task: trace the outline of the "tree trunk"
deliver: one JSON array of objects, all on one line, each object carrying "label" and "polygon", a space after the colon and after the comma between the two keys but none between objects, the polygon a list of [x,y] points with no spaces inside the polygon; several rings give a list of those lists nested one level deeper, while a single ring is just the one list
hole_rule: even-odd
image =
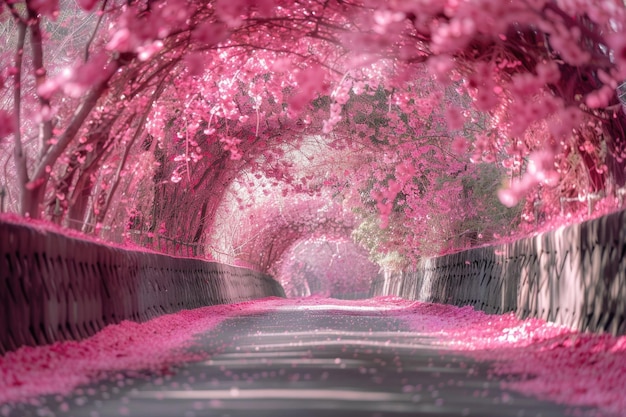
[{"label": "tree trunk", "polygon": [[[45,194],[44,182],[39,181],[34,183],[32,182],[25,185],[22,190],[21,201],[21,215],[35,219],[40,219],[42,216],[42,204]],[[45,174],[47,178],[50,175]]]},{"label": "tree trunk", "polygon": [[610,117],[604,124],[607,139],[607,146],[608,150],[606,163],[608,168],[608,173],[614,180],[616,185],[619,187],[626,185],[626,115],[625,110],[621,108],[617,113],[614,118]]}]

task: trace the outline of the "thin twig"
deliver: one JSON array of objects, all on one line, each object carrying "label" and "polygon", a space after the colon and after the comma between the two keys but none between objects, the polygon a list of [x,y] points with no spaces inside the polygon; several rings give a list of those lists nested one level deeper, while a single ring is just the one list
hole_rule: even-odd
[{"label": "thin twig", "polygon": [[84,61],[87,62],[89,57],[89,50],[92,43],[99,29],[99,27],[103,19],[105,13],[104,13],[107,3],[108,0],[104,0],[100,12],[96,25],[85,47],[85,52]]}]

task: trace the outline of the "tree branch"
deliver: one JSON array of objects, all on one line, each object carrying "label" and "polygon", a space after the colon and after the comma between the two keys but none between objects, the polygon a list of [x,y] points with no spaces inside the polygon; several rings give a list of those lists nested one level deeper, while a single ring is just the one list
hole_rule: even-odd
[{"label": "tree branch", "polygon": [[146,123],[154,102],[159,98],[165,89],[165,79],[162,79],[160,83],[154,92],[140,119],[134,134],[130,141],[127,145],[117,169],[114,178],[112,185],[107,197],[104,205],[99,212],[96,218],[98,222],[102,221],[109,208],[114,195],[119,185],[121,174],[126,165],[132,147],[143,131],[144,131]]},{"label": "tree branch", "polygon": [[[44,84],[46,80],[46,71],[44,66],[43,47],[42,33],[41,29],[39,16],[36,11],[28,6],[28,13],[30,24],[31,44],[33,67],[35,83],[36,89]],[[46,153],[50,145],[50,140],[52,137],[52,122],[48,116],[40,124],[39,128],[40,158]],[[42,97],[37,90],[36,93],[42,110],[50,107],[50,102],[48,98]]]},{"label": "tree branch", "polygon": [[56,143],[45,155],[41,160],[33,176],[33,180],[44,178],[48,166],[52,166],[75,137],[82,125],[93,109],[102,95],[108,89],[108,83],[115,73],[122,65],[121,59],[119,58],[112,61],[108,67],[104,70],[105,74],[102,80],[92,88],[84,100],[75,111],[71,121]]},{"label": "tree branch", "polygon": [[14,158],[19,182],[22,188],[29,182],[25,153],[22,147],[21,122],[21,98],[22,90],[21,86],[22,80],[23,53],[27,26],[21,19],[15,19],[18,26],[18,40],[14,59],[15,67],[15,72],[13,77],[14,83],[14,110],[13,108],[15,130],[14,135]]}]

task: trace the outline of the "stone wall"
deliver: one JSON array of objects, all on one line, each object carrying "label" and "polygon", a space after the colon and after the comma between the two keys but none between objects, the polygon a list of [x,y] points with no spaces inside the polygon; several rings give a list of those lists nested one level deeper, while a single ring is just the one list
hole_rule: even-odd
[{"label": "stone wall", "polygon": [[511,243],[473,249],[445,256],[423,260],[414,271],[380,275],[373,284],[369,295],[395,295],[414,300],[472,306],[490,313],[516,312],[519,317],[536,317],[566,325],[581,331],[608,332],[621,335],[626,333],[626,210],[596,219]]},{"label": "stone wall", "polygon": [[24,345],[37,345],[66,340],[77,340],[90,336],[107,325],[127,320],[144,321],[162,314],[209,305],[238,302],[269,296],[284,296],[283,288],[270,276],[241,268],[189,258],[178,258],[152,253],[123,250],[46,231],[0,220],[0,354]]}]

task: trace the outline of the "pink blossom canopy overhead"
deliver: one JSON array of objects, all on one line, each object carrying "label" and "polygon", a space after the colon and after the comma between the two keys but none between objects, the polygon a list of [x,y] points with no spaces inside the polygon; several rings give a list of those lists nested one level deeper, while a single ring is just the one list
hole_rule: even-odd
[{"label": "pink blossom canopy overhead", "polygon": [[[598,199],[597,210],[615,208],[626,179],[626,115],[619,100],[626,74],[626,7],[621,0],[580,1],[547,0],[303,1],[264,0],[14,1],[0,1],[0,20],[3,30],[0,52],[0,162],[5,174],[3,208],[114,240],[132,242],[175,253],[185,250],[219,259],[218,247],[243,259],[251,256],[215,237],[223,226],[217,219],[226,212],[241,211],[228,221],[241,221],[266,206],[267,230],[281,230],[266,201],[301,198],[329,200],[343,208],[318,218],[298,217],[299,204],[290,204],[288,218],[296,224],[310,219],[299,240],[327,219],[342,225],[346,209],[353,217],[343,236],[351,236],[378,261],[409,262],[417,257],[483,243],[556,219],[574,218],[589,208],[576,202]],[[262,240],[269,246],[277,238]]]}]

